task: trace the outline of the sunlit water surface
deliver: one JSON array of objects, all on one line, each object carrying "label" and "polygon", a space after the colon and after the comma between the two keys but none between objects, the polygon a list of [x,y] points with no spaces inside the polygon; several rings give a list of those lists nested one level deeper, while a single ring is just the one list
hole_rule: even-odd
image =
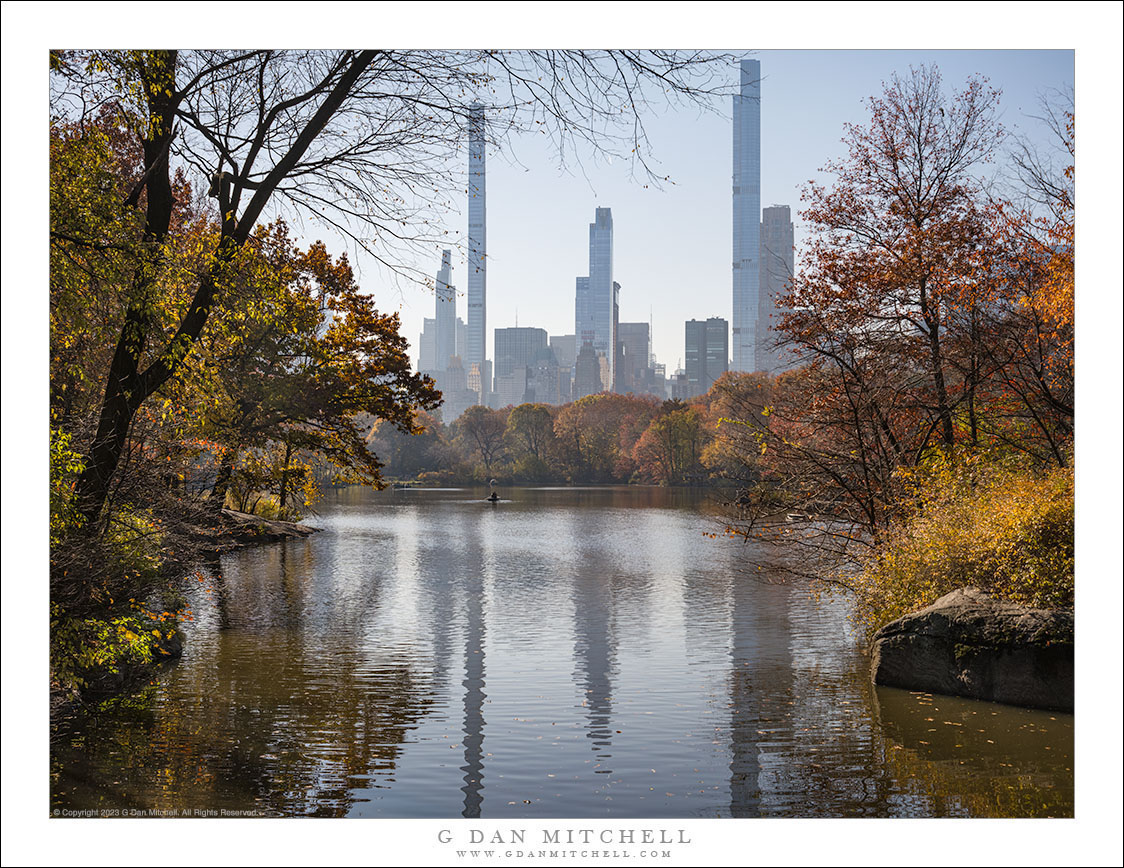
[{"label": "sunlit water surface", "polygon": [[249,549],[222,558],[195,584],[185,657],[162,672],[150,688],[62,724],[52,745],[52,808],[261,810],[268,815],[387,817],[1072,816],[1073,716],[873,687],[843,599],[813,600],[805,587],[762,582],[759,549],[703,535],[714,530],[702,494],[637,487],[591,489],[513,489],[495,506],[472,490],[339,491],[312,522],[325,530],[309,539]]}]

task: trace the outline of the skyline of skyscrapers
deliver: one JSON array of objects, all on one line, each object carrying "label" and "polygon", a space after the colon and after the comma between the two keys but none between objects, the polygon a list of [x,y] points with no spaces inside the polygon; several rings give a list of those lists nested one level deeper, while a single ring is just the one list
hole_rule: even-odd
[{"label": "skyline of skyscrapers", "polygon": [[761,145],[760,102],[760,61],[745,58],[739,65],[739,92],[733,96],[733,172],[732,176],[733,246],[732,280],[733,286],[732,315],[733,370],[755,371],[760,297]]},{"label": "skyline of skyscrapers", "polygon": [[[732,316],[685,323],[685,368],[666,381],[652,351],[651,324],[619,322],[621,284],[614,280],[614,227],[611,207],[596,206],[594,221],[589,224],[588,273],[575,279],[574,336],[549,336],[543,329],[495,329],[494,368],[486,353],[486,283],[487,261],[486,226],[485,120],[483,106],[477,101],[469,106],[468,244],[468,326],[455,316],[455,291],[451,282],[451,251],[443,251],[437,284],[436,319],[426,321],[420,355],[441,371],[449,362],[442,358],[451,345],[462,363],[466,387],[476,393],[478,403],[495,406],[502,376],[504,398],[516,399],[520,381],[530,390],[533,373],[528,359],[513,366],[500,359],[502,342],[515,333],[540,333],[552,347],[557,341],[565,359],[546,348],[558,370],[558,400],[604,391],[670,394],[673,381],[680,397],[704,393],[725,370],[777,372],[783,365],[775,350],[776,298],[784,292],[794,270],[793,231],[790,206],[780,204],[761,210],[761,62],[746,58],[737,65],[738,88],[732,99],[733,168],[732,177]],[[539,394],[556,394],[552,384],[550,390],[538,389]],[[463,338],[455,332],[461,322]],[[435,334],[427,333],[432,321]]]}]

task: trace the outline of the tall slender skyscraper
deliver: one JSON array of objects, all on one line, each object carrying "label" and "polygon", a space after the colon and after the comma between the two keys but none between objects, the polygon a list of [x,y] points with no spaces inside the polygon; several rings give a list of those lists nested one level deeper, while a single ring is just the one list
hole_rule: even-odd
[{"label": "tall slender skyscraper", "polygon": [[435,354],[436,371],[445,371],[449,366],[450,360],[456,353],[456,293],[451,281],[451,250],[443,250],[441,267],[437,274],[436,281],[435,323],[436,329]]},{"label": "tall slender skyscraper", "polygon": [[589,276],[576,279],[575,320],[575,333],[578,346],[588,342],[596,354],[606,359],[602,383],[604,390],[612,390],[614,381],[616,346],[615,326],[619,287],[613,280],[613,222],[610,208],[596,208],[594,223],[589,224]]},{"label": "tall slender skyscraper", "polygon": [[775,374],[787,366],[785,356],[777,347],[778,336],[776,329],[778,318],[783,312],[777,309],[776,299],[786,293],[794,274],[794,231],[789,205],[775,205],[764,209],[761,225],[761,237],[760,298],[758,322],[758,339],[755,369]]},{"label": "tall slender skyscraper", "polygon": [[760,193],[761,150],[760,127],[760,61],[747,59],[740,62],[740,89],[733,99],[733,369],[740,371],[753,371],[756,367],[760,294],[760,224],[761,216]]},{"label": "tall slender skyscraper", "polygon": [[483,105],[475,101],[469,108],[468,264],[466,356],[465,363],[471,387],[475,388],[479,377],[480,402],[486,404],[491,385],[491,372],[486,360],[486,228],[485,126]]}]

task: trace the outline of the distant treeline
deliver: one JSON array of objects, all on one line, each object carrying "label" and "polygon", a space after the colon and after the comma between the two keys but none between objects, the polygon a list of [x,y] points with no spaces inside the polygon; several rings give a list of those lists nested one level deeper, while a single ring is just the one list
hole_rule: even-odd
[{"label": "distant treeline", "polygon": [[738,452],[724,432],[763,415],[775,383],[766,374],[724,374],[707,394],[686,402],[644,395],[601,393],[561,406],[532,403],[501,409],[473,406],[450,425],[443,424],[435,414],[419,413],[418,421],[426,427],[423,434],[408,435],[382,420],[374,424],[367,445],[384,464],[384,475],[394,480],[438,484],[471,484],[495,479],[512,483],[639,483],[669,485],[694,485],[720,480],[746,481],[755,477],[755,457]]}]

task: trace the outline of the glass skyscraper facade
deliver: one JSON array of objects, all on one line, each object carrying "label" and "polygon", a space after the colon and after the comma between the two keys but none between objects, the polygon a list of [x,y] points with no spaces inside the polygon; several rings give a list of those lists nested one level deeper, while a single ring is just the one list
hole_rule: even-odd
[{"label": "glass skyscraper facade", "polygon": [[607,360],[602,378],[603,389],[613,389],[616,354],[616,339],[615,326],[618,286],[613,282],[613,222],[610,208],[596,208],[595,221],[589,225],[589,276],[576,279],[575,320],[575,333],[578,347],[588,342],[596,353]]},{"label": "glass skyscraper facade", "polygon": [[756,370],[756,355],[759,338],[761,188],[760,61],[747,59],[740,62],[740,93],[733,95],[733,189],[733,369],[740,371]]},{"label": "glass skyscraper facade", "polygon": [[481,403],[487,403],[487,393],[490,387],[491,372],[486,362],[486,221],[485,126],[483,105],[474,102],[469,109],[468,245],[467,324],[465,355],[464,361],[472,386],[479,386]]}]

